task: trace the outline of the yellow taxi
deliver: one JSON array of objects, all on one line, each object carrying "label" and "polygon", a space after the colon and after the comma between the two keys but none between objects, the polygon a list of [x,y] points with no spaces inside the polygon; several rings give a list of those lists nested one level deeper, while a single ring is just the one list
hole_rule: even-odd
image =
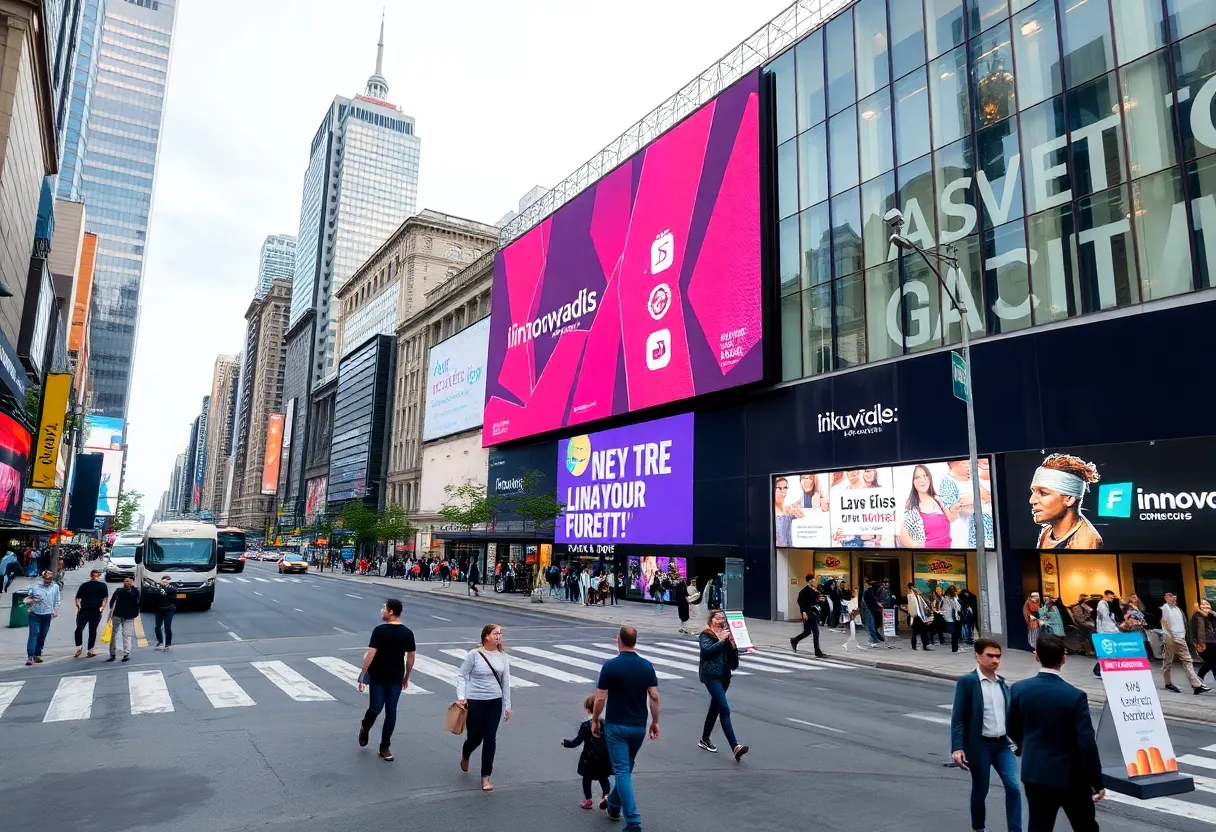
[{"label": "yellow taxi", "polygon": [[278,567],[279,574],[290,573],[307,573],[309,565],[299,553],[287,553],[279,560]]}]

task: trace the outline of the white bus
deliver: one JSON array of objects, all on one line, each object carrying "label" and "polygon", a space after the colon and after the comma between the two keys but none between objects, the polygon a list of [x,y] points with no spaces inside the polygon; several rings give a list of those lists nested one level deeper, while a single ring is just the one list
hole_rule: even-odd
[{"label": "white bus", "polygon": [[176,589],[179,605],[194,602],[209,610],[213,602],[218,564],[224,560],[224,553],[217,543],[217,530],[214,525],[192,521],[167,521],[150,525],[145,533],[143,543],[137,548],[135,582],[142,594],[158,585],[163,576],[168,575]]}]

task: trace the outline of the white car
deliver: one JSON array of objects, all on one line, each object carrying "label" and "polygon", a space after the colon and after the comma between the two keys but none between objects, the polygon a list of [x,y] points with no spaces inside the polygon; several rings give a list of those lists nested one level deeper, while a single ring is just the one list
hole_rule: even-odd
[{"label": "white car", "polygon": [[129,542],[121,543],[116,541],[106,561],[105,570],[105,580],[109,582],[120,581],[127,576],[135,578],[136,566],[135,559],[136,545]]}]

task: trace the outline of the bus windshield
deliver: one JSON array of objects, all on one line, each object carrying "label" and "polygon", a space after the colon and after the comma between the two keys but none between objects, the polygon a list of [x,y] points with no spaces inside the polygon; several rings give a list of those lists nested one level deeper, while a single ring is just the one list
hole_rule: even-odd
[{"label": "bus windshield", "polygon": [[144,569],[154,572],[169,570],[205,572],[215,568],[216,562],[215,546],[212,540],[199,538],[163,538],[148,540],[144,561]]},{"label": "bus windshield", "polygon": [[226,556],[231,556],[238,559],[246,550],[246,536],[243,531],[235,530],[224,530],[217,532],[217,539],[218,545],[224,549]]}]

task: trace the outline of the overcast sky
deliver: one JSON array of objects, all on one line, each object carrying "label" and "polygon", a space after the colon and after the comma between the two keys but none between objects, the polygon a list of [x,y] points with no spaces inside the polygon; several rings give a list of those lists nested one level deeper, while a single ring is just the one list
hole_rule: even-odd
[{"label": "overcast sky", "polygon": [[359,95],[373,69],[382,6],[387,14],[385,70],[392,102],[414,117],[422,148],[418,210],[427,208],[493,224],[536,184],[550,186],[565,177],[644,114],[789,4],[791,0],[615,0],[611,3],[561,0],[469,0],[447,3],[381,0],[180,0],[151,226],[129,415],[129,454],[124,488],[145,494],[142,510],[150,517],[168,483],[175,455],[185,449],[191,423],[208,393],[216,354],[239,351],[256,276],[258,250],[267,234],[298,232],[299,204],[309,144],[334,94]]}]

